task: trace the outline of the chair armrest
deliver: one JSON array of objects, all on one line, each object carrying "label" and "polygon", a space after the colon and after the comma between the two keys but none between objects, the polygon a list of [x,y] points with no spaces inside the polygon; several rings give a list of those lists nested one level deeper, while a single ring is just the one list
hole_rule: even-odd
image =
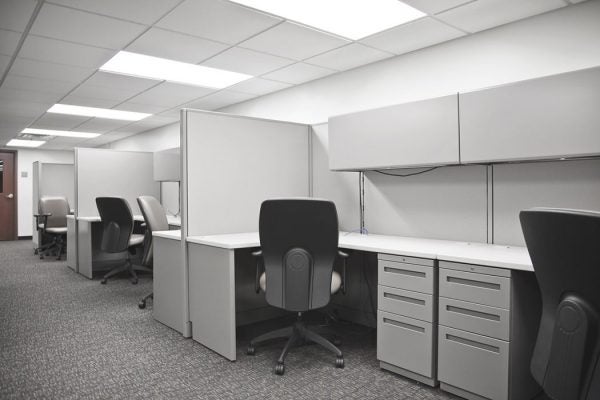
[{"label": "chair armrest", "polygon": [[338,249],[338,255],[342,260],[342,279],[341,290],[342,294],[346,295],[346,278],[347,260],[349,257],[349,253],[346,253]]},{"label": "chair armrest", "polygon": [[260,277],[264,268],[262,262],[262,250],[258,249],[260,250],[254,251],[251,254],[257,259],[255,277],[255,292],[256,294],[260,293]]},{"label": "chair armrest", "polygon": [[[43,214],[34,214],[34,216],[36,220],[36,230],[38,231],[44,229],[47,222],[47,218],[53,214],[49,213],[45,213]],[[44,227],[43,228],[39,228],[41,223]]]}]

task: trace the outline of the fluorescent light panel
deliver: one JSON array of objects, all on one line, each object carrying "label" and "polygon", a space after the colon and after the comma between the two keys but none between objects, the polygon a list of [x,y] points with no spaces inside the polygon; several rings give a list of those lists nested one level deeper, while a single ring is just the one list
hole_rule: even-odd
[{"label": "fluorescent light panel", "polygon": [[101,108],[87,107],[63,104],[56,104],[46,111],[52,113],[65,114],[100,118],[109,119],[131,121],[138,121],[152,115],[153,114],[135,112]]},{"label": "fluorescent light panel", "polygon": [[51,130],[44,129],[40,129],[26,128],[21,132],[25,134],[38,135],[46,135],[66,137],[83,138],[94,138],[101,135],[98,133],[83,132],[73,131]]},{"label": "fluorescent light panel", "polygon": [[38,140],[29,140],[15,139],[11,139],[7,144],[7,146],[18,147],[38,147],[47,142],[44,141]]},{"label": "fluorescent light panel", "polygon": [[121,51],[100,68],[101,71],[152,79],[205,87],[212,88],[221,89],[251,78],[252,76],[245,74],[176,61],[134,53]]},{"label": "fluorescent light panel", "polygon": [[425,16],[426,14],[398,0],[289,0],[285,1],[279,0],[230,0],[236,3],[266,12],[353,40],[357,40],[373,34]]}]

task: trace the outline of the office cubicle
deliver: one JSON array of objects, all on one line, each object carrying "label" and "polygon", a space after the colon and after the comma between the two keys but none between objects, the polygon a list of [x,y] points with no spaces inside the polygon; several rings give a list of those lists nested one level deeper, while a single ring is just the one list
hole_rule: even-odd
[{"label": "office cubicle", "polygon": [[[75,192],[74,171],[74,164],[62,163],[50,163],[37,161],[32,164],[32,215],[38,214],[38,208],[39,200],[44,196],[63,196],[68,199],[70,207],[74,207]],[[32,217],[32,239],[34,248],[37,248],[43,240],[39,231],[37,231],[36,223],[36,219]]]},{"label": "office cubicle", "polygon": [[74,270],[91,279],[94,271],[107,268],[117,260],[122,259],[122,255],[115,255],[103,253],[99,250],[99,243],[101,235],[101,228],[99,216],[95,201],[97,197],[110,196],[125,198],[139,223],[142,219],[137,200],[138,196],[147,195],[159,198],[159,183],[154,180],[153,173],[153,153],[143,152],[117,151],[107,149],[75,148],[75,189],[74,216],[68,219],[68,245],[67,264]]},{"label": "office cubicle", "polygon": [[180,199],[181,164],[180,147],[153,152],[153,168],[154,180],[160,182],[160,201],[168,215],[179,216],[181,210]]}]

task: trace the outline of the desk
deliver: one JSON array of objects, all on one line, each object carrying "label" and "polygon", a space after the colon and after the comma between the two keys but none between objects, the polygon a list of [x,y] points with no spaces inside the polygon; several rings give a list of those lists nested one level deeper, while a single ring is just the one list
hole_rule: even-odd
[{"label": "desk", "polygon": [[[101,220],[99,216],[81,217],[68,216],[67,223],[67,246],[68,250],[67,255],[67,265],[72,269],[92,280],[94,270],[102,269],[103,265],[121,261],[124,257],[120,254],[113,254],[105,253],[100,250],[100,244],[102,228],[100,224]],[[180,219],[169,215],[167,218],[170,226],[177,227],[181,225]],[[134,220],[139,226],[144,220],[142,215],[134,215]]]},{"label": "desk", "polygon": [[[488,398],[503,400],[520,397],[523,391],[531,391],[532,386],[527,371],[527,356],[535,337],[535,318],[523,319],[527,312],[535,312],[525,304],[532,288],[531,282],[535,283],[531,261],[525,247],[518,247],[380,235],[365,235],[341,232],[339,239],[339,248],[377,254],[379,268],[379,296],[404,290],[418,297],[428,296],[430,323],[393,314],[384,306],[378,307],[378,355],[382,367],[431,385],[437,385],[437,369],[442,369],[445,375],[440,377],[444,389],[470,399]],[[245,269],[254,272],[254,265],[249,257],[250,251],[260,245],[258,232],[189,237],[186,241],[189,264],[189,310],[193,339],[232,361],[236,359],[236,327],[240,323],[236,300],[240,292],[236,287],[240,264],[245,263]],[[484,326],[480,328],[501,332],[501,339],[489,339],[470,333],[479,331],[472,321],[457,325],[452,315],[443,321],[448,327],[440,325],[440,329],[452,337],[468,337],[474,344],[477,340],[494,343],[500,355],[496,358],[489,358],[444,342],[441,337],[439,343],[447,355],[438,365],[436,351],[438,344],[438,292],[448,297],[442,304],[450,304],[449,310],[455,310],[459,306],[484,310],[490,315],[496,304],[479,300],[477,290],[473,290],[472,297],[453,296],[452,288],[440,278],[438,287],[438,271],[443,271],[449,282],[459,281],[461,276],[501,282],[497,287],[506,296],[498,306],[499,320],[497,325]],[[412,268],[421,263],[424,277],[429,279],[430,294],[421,294],[412,284],[402,287],[402,280],[382,276],[385,267]],[[428,362],[417,360],[423,371],[416,373],[410,371],[410,358],[404,350],[388,359],[392,348],[410,347],[406,343],[424,346],[431,356]],[[389,318],[395,318],[405,324],[422,328],[427,336],[414,341],[396,328],[382,328]],[[474,366],[479,382],[464,373],[454,373],[456,359]],[[485,378],[496,380],[496,384],[485,383]],[[422,357],[417,347],[416,356]],[[519,329],[517,334],[510,329]]]}]

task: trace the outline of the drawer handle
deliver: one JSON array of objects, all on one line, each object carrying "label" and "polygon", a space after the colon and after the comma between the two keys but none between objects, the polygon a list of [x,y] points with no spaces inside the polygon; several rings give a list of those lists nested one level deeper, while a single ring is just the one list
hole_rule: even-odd
[{"label": "drawer handle", "polygon": [[383,296],[386,298],[389,298],[393,300],[403,301],[406,302],[419,305],[425,305],[426,301],[425,300],[417,299],[405,296],[398,295],[391,293],[384,292]]},{"label": "drawer handle", "polygon": [[453,283],[471,286],[482,288],[497,290],[501,290],[501,285],[496,283],[478,281],[474,280],[454,277],[448,276],[447,279],[448,282]]},{"label": "drawer handle", "polygon": [[401,322],[386,318],[383,318],[383,322],[392,325],[402,328],[414,331],[421,333],[425,333],[425,328]]},{"label": "drawer handle", "polygon": [[486,344],[456,336],[454,335],[446,334],[446,340],[453,341],[465,345],[500,354],[500,348],[496,346]]},{"label": "drawer handle", "polygon": [[500,315],[492,314],[474,310],[448,305],[445,307],[447,311],[466,315],[476,317],[493,321],[500,321]]},{"label": "drawer handle", "polygon": [[423,272],[414,271],[403,269],[394,268],[388,267],[384,267],[384,272],[393,273],[411,276],[425,278],[427,273]]}]

